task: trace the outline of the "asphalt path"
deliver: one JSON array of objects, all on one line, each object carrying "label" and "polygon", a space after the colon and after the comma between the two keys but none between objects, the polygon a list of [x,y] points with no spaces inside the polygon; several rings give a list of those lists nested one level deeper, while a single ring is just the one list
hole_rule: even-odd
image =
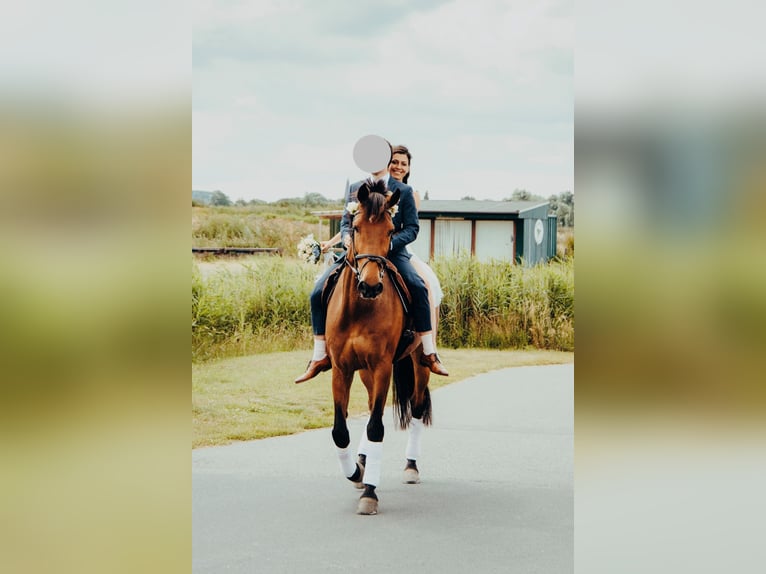
[{"label": "asphalt path", "polygon": [[[424,432],[419,465],[422,483],[413,486],[401,483],[407,432],[394,429],[392,410],[386,409],[382,479],[377,491],[380,500],[379,515],[361,516],[354,514],[360,492],[342,476],[329,429],[192,451],[193,572],[289,573],[348,572],[367,574],[411,571],[421,573],[554,573],[573,572],[573,364],[506,369],[477,376],[432,392],[434,424]],[[362,417],[349,419],[352,445],[356,446],[366,421]]]}]

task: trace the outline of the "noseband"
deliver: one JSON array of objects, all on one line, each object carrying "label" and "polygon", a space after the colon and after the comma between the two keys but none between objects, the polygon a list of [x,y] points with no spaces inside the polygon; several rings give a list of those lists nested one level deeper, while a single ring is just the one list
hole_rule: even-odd
[{"label": "noseband", "polygon": [[[372,254],[358,254],[356,250],[354,238],[355,238],[355,234],[352,228],[351,233],[351,239],[353,258],[353,264],[348,256],[345,259],[345,263],[354,273],[357,279],[357,283],[361,283],[361,274],[368,263],[373,262],[378,265],[379,271],[379,279],[382,282],[387,266],[392,265],[386,257]],[[361,260],[365,260],[363,264],[359,268],[359,263]]]}]

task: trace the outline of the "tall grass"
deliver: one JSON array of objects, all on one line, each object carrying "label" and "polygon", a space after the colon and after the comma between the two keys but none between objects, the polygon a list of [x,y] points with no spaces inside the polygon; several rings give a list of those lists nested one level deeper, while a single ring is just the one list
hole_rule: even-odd
[{"label": "tall grass", "polygon": [[464,257],[436,261],[433,266],[442,283],[444,294],[440,309],[439,340],[441,345],[453,347],[520,348],[531,346],[536,348],[570,351],[574,349],[574,258],[533,267],[526,267],[505,262],[482,263],[474,259]]},{"label": "tall grass", "polygon": [[244,207],[192,208],[192,247],[260,247],[281,248],[285,255],[295,255],[296,246],[300,239],[312,233],[317,237],[329,238],[329,223],[325,221],[320,222],[319,218],[304,210],[293,209],[291,213],[282,213],[287,209],[274,206],[270,209],[254,207],[250,208]]},{"label": "tall grass", "polygon": [[561,259],[569,258],[574,256],[574,228],[570,227],[565,228],[559,228],[557,235],[557,257]]},{"label": "tall grass", "polygon": [[197,361],[227,356],[245,355],[260,352],[287,351],[305,347],[311,339],[309,304],[308,299],[318,267],[291,259],[270,257],[246,264],[239,270],[225,269],[203,276],[196,261],[192,261],[192,359]]},{"label": "tall grass", "polygon": [[[442,283],[445,295],[441,305],[439,339],[441,346],[507,349],[530,347],[570,351],[574,349],[574,258],[529,268],[504,262],[482,263],[470,258],[438,260],[433,266]],[[315,277],[322,268],[289,258],[264,258],[246,264],[241,271],[223,270],[203,276],[196,261],[192,261],[192,360],[199,361],[220,357],[309,348],[311,339],[309,304],[308,299]]]}]

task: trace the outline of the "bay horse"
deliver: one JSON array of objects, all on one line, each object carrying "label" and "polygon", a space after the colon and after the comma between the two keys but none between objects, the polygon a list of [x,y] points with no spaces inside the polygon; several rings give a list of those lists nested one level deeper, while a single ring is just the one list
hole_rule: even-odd
[{"label": "bay horse", "polygon": [[[428,386],[430,371],[416,360],[423,347],[419,345],[394,366],[393,362],[405,325],[405,310],[392,278],[395,274],[395,266],[386,258],[394,228],[391,212],[399,200],[400,190],[387,195],[385,183],[365,181],[357,192],[357,212],[353,215],[350,247],[347,251],[342,271],[327,308],[326,343],[332,366],[332,389],[334,405],[334,421],[332,433],[343,475],[363,490],[357,508],[357,514],[372,515],[378,512],[376,489],[380,482],[384,428],[382,419],[393,373],[395,418],[402,429],[409,428],[414,416],[419,422],[410,428],[408,453],[419,451],[420,429],[431,422],[431,401]],[[359,371],[361,380],[367,391],[370,416],[366,429],[365,456],[356,460],[350,448],[350,438],[347,423],[349,395],[355,371]],[[416,465],[410,460],[405,471],[405,482],[418,483]]]}]

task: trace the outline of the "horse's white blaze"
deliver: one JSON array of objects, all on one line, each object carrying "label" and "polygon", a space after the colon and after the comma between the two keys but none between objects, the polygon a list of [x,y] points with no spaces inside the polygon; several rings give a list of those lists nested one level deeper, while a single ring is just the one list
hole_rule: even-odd
[{"label": "horse's white blaze", "polygon": [[364,477],[364,485],[378,486],[380,481],[382,461],[383,442],[367,442],[367,456]]},{"label": "horse's white blaze", "polygon": [[406,447],[405,456],[408,459],[417,460],[421,451],[421,440],[424,427],[422,420],[413,417],[410,422],[407,445]]},{"label": "horse's white blaze", "polygon": [[340,448],[336,446],[340,467],[345,477],[350,478],[356,470],[356,463],[355,458],[351,449],[347,447],[345,448]]}]

